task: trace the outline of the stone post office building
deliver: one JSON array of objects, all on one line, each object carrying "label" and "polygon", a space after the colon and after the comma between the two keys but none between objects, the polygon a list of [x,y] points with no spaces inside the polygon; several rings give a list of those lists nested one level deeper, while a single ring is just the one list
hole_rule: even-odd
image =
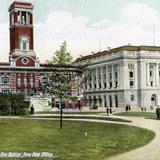
[{"label": "stone post office building", "polygon": [[128,104],[132,105],[130,106],[145,107],[156,106],[160,104],[160,47],[154,46],[135,46],[127,45],[116,48],[110,49],[106,51],[96,53],[79,58],[75,62],[78,64],[83,64],[87,63],[88,65],[89,78],[87,78],[87,82],[84,85],[84,94],[83,92],[84,97],[85,105],[90,107],[95,105],[105,107],[124,107]]}]

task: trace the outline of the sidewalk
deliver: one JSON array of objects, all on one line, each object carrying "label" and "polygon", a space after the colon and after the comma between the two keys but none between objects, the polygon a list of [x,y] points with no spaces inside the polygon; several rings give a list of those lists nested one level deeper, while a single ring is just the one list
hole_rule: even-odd
[{"label": "sidewalk", "polygon": [[160,121],[148,119],[145,119],[141,117],[126,117],[127,120],[131,120],[133,122],[129,125],[137,126],[143,128],[149,129],[155,132],[156,134],[155,138],[148,144],[143,147],[133,150],[129,152],[123,153],[117,156],[111,158],[108,160],[160,160]]}]

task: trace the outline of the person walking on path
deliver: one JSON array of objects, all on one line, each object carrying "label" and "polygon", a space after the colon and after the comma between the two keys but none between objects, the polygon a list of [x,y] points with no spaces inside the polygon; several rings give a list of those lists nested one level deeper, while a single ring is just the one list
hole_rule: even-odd
[{"label": "person walking on path", "polygon": [[141,111],[143,112],[143,107],[141,107]]},{"label": "person walking on path", "polygon": [[112,108],[110,106],[110,115],[112,115]]},{"label": "person walking on path", "polygon": [[160,120],[160,109],[158,104],[158,107],[156,109],[157,120]]},{"label": "person walking on path", "polygon": [[107,106],[106,111],[108,117],[109,115],[109,108]]},{"label": "person walking on path", "polygon": [[127,103],[125,110],[126,108],[126,112],[128,112],[128,105]]},{"label": "person walking on path", "polygon": [[128,110],[131,110],[131,107],[129,103],[128,108]]},{"label": "person walking on path", "polygon": [[30,108],[30,113],[31,115],[34,114],[34,109],[33,104]]}]

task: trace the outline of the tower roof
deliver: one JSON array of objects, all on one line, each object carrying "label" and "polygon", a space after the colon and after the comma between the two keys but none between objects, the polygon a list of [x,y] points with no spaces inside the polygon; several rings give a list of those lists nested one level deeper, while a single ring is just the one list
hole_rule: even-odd
[{"label": "tower roof", "polygon": [[9,12],[15,8],[22,8],[29,9],[33,9],[33,4],[31,3],[25,2],[15,1],[10,5],[9,10]]}]

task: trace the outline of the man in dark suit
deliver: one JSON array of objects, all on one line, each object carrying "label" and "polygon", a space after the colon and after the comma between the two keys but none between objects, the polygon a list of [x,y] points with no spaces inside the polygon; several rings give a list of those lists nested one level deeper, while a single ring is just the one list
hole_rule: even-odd
[{"label": "man in dark suit", "polygon": [[158,104],[158,107],[156,109],[157,120],[160,120],[160,109]]}]

